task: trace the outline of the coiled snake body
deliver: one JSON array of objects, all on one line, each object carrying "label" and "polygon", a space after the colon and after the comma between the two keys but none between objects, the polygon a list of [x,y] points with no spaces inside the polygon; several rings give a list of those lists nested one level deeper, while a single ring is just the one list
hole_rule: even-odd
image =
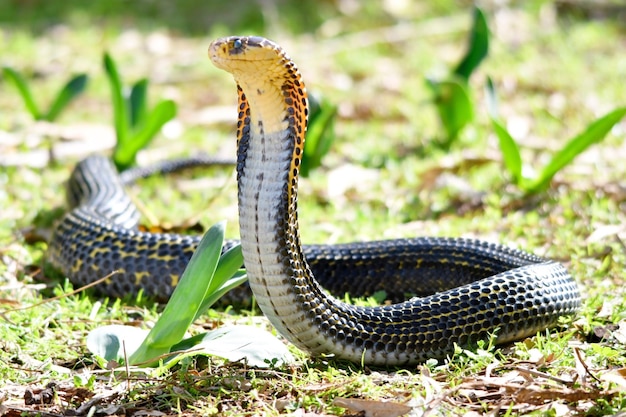
[{"label": "coiled snake body", "polygon": [[[208,54],[216,66],[232,73],[238,86],[239,102],[237,173],[241,243],[250,286],[262,311],[282,335],[299,347],[313,354],[332,354],[339,358],[375,365],[402,365],[451,355],[455,345],[468,346],[495,333],[497,342],[502,343],[526,337],[555,324],[560,316],[576,313],[580,306],[580,295],[576,283],[561,264],[520,251],[478,240],[430,237],[333,245],[301,246],[297,218],[297,191],[299,164],[302,156],[307,117],[306,90],[295,65],[277,44],[259,37],[230,37],[213,41]],[[143,287],[152,294],[167,295],[181,270],[177,263],[185,264],[197,240],[173,235],[143,234],[132,230],[137,219],[122,189],[122,183],[113,172],[96,187],[97,179],[83,177],[90,169],[77,169],[89,196],[62,220],[51,243],[51,260],[78,283],[85,283],[118,268],[126,269],[126,275],[112,277],[104,291],[123,292]],[[338,295],[347,290],[357,295],[384,288],[394,299],[410,292],[419,296],[396,304],[373,307],[359,307],[344,303],[326,292],[322,285]]]}]

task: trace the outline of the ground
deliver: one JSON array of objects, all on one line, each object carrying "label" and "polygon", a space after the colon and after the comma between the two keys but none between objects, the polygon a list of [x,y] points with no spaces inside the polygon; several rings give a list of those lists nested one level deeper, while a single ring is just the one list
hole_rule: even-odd
[{"label": "ground", "polygon": [[[490,54],[469,81],[476,108],[475,119],[448,148],[441,146],[442,131],[424,78],[443,78],[464,53],[472,9],[467,2],[439,2],[438,6],[400,2],[366,3],[349,1],[303,2],[301,8],[270,0],[252,8],[237,0],[228,7],[181,3],[173,10],[168,2],[94,2],[86,9],[81,2],[49,3],[34,0],[0,5],[2,64],[23,72],[44,108],[71,74],[85,72],[91,77],[87,90],[53,123],[32,121],[13,85],[0,79],[0,381],[0,415],[281,415],[620,415],[626,407],[625,204],[626,119],[618,123],[603,141],[592,146],[557,174],[546,191],[526,196],[509,175],[489,121],[484,86],[488,75],[497,89],[499,114],[520,146],[525,169],[538,171],[566,142],[599,117],[626,103],[625,8],[620,2],[546,1],[481,3],[491,30]],[[229,157],[234,155],[235,86],[228,75],[213,68],[205,53],[212,38],[239,33],[264,35],[279,42],[297,63],[311,92],[320,94],[339,107],[335,128],[337,138],[322,163],[300,186],[301,229],[304,241],[329,243],[422,235],[481,237],[562,261],[578,282],[584,298],[582,311],[556,328],[507,346],[484,345],[473,351],[460,350],[448,360],[402,369],[374,369],[324,358],[310,358],[291,347],[297,361],[293,365],[263,370],[203,357],[191,358],[157,376],[132,369],[117,371],[103,369],[84,344],[87,332],[105,324],[123,323],[149,328],[161,310],[150,300],[113,300],[74,290],[70,283],[43,268],[50,227],[65,207],[63,185],[76,162],[90,153],[110,154],[115,142],[108,85],[101,65],[104,50],[116,58],[125,83],[146,77],[150,80],[150,100],[170,98],[178,102],[178,115],[139,156],[139,164],[200,151]],[[237,237],[236,186],[232,169],[217,168],[186,175],[146,180],[129,190],[150,212],[143,222],[164,225],[210,224],[227,219],[227,236]],[[212,311],[192,326],[193,333],[232,322],[251,323],[271,329],[257,311]]]}]

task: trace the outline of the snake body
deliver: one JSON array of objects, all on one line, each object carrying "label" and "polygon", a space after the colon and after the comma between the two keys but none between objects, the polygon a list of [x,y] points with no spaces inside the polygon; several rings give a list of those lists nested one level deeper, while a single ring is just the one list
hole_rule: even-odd
[{"label": "snake body", "polygon": [[[263,313],[286,339],[314,355],[329,354],[356,362],[378,365],[403,365],[451,355],[456,344],[468,347],[495,334],[498,343],[520,339],[556,324],[560,316],[576,313],[581,302],[577,285],[562,264],[500,245],[472,239],[427,237],[330,245],[301,245],[297,217],[298,174],[306,130],[308,105],[305,86],[294,63],[278,45],[260,37],[230,37],[213,41],[208,52],[214,64],[234,75],[239,95],[239,120],[237,130],[237,175],[241,244],[251,288]],[[198,242],[199,237],[139,232],[136,228],[138,214],[123,185],[146,173],[117,173],[105,157],[90,157],[78,164],[69,181],[68,200],[73,208],[58,223],[49,246],[49,260],[76,284],[85,285],[115,270],[122,271],[98,287],[101,293],[117,297],[136,293],[139,289],[162,300],[168,298]],[[360,297],[383,289],[395,304],[367,308],[348,305],[323,290],[341,296],[347,292]],[[406,301],[406,294],[417,296]]]},{"label": "snake body", "polygon": [[[458,239],[441,240],[425,238],[426,250],[443,276],[487,265],[483,272],[496,274],[436,294],[388,306],[362,307],[347,304],[325,293],[307,263],[300,241],[297,213],[297,197],[299,166],[303,154],[308,111],[306,90],[296,65],[279,45],[260,37],[229,37],[214,41],[209,48],[209,56],[215,66],[232,74],[238,87],[239,105],[237,168],[240,234],[244,261],[250,284],[260,308],[280,333],[297,346],[315,355],[327,353],[352,361],[378,365],[395,365],[419,362],[431,357],[444,357],[452,353],[456,344],[466,346],[495,333],[498,342],[506,342],[530,335],[555,323],[559,316],[575,312],[580,306],[580,295],[573,279],[561,264],[501,247],[491,247],[479,241]],[[385,253],[392,257],[393,245],[378,242]],[[420,267],[420,257],[402,267]],[[417,252],[423,252],[424,246],[418,246]]]}]

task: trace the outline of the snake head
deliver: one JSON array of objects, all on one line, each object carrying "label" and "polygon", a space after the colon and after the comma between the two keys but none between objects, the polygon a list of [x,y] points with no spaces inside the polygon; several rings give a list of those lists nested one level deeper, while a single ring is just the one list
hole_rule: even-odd
[{"label": "snake head", "polygon": [[[283,49],[273,41],[257,36],[244,37],[240,36],[232,36],[214,40],[209,47],[209,57],[215,66],[232,74],[242,93],[240,97],[240,109],[250,108],[250,119],[246,122],[251,128],[268,133],[282,132],[289,128],[294,129],[294,138],[300,147],[304,141],[308,112],[308,105],[306,89],[296,66]],[[240,121],[245,122],[246,114],[240,112]]]},{"label": "snake head", "polygon": [[240,68],[244,62],[265,61],[262,65],[268,65],[268,61],[272,61],[283,62],[289,59],[279,45],[267,39],[256,36],[231,36],[214,40],[209,47],[209,56],[213,63],[219,68],[230,72],[234,69]]}]

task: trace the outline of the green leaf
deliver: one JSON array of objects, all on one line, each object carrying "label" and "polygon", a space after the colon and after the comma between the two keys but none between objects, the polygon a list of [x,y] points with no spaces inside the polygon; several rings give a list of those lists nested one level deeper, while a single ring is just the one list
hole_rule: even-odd
[{"label": "green leaf", "polygon": [[114,158],[116,165],[121,170],[128,168],[134,163],[137,152],[146,146],[156,135],[160,131],[164,124],[175,117],[177,109],[176,104],[171,100],[164,100],[159,103],[146,118],[137,132],[130,137],[124,145],[116,148],[114,154]]},{"label": "green leaf", "polygon": [[323,99],[318,100],[313,96],[309,96],[310,110],[309,122],[305,144],[305,149],[301,163],[301,175],[307,177],[312,170],[320,166],[323,158],[329,151],[335,139],[334,130],[334,122],[337,111],[337,107],[328,101]]},{"label": "green leaf", "polygon": [[176,351],[183,350],[190,350],[192,354],[205,354],[217,356],[227,359],[232,362],[243,360],[250,366],[262,368],[293,362],[293,357],[284,343],[270,333],[254,326],[238,325],[234,326],[225,326],[209,332],[186,339],[172,349]]},{"label": "green leaf", "polygon": [[4,76],[9,80],[11,80],[18,90],[22,98],[27,109],[32,116],[36,120],[41,120],[42,116],[36,103],[35,102],[30,89],[25,79],[16,71],[9,67],[4,67],[3,72]]},{"label": "green leaf", "polygon": [[551,160],[543,169],[537,179],[528,188],[528,192],[535,193],[543,190],[548,187],[550,182],[556,173],[571,162],[574,158],[587,149],[590,145],[602,141],[611,130],[626,114],[626,107],[622,107],[614,110],[593,122],[580,134],[571,139]]},{"label": "green leaf", "polygon": [[133,85],[130,92],[129,98],[130,120],[130,127],[134,128],[142,125],[147,113],[147,96],[148,80],[144,78]]},{"label": "green leaf", "polygon": [[457,137],[462,128],[466,126],[473,118],[473,104],[467,90],[467,85],[460,79],[455,78],[442,81],[426,80],[434,94],[434,102],[436,107],[442,124],[446,132],[447,139],[443,146],[449,146]]},{"label": "green leaf", "polygon": [[212,291],[210,291],[207,295],[196,315],[196,319],[206,312],[206,310],[210,307],[229,291],[246,282],[248,278],[245,270],[239,270],[229,279],[222,283],[223,284]]},{"label": "green leaf", "polygon": [[143,365],[152,364],[155,359],[161,355],[169,353],[172,346],[180,342],[188,328],[195,318],[199,309],[207,295],[213,281],[219,260],[224,237],[225,222],[221,222],[211,227],[205,234],[201,240],[163,312],[138,350],[130,356],[129,361],[131,365],[139,364]]},{"label": "green leaf", "polygon": [[71,79],[60,91],[57,95],[55,100],[50,107],[49,111],[47,113],[43,118],[48,121],[52,122],[56,119],[64,108],[75,98],[84,91],[88,81],[88,78],[86,74],[80,74]]},{"label": "green leaf", "polygon": [[522,161],[518,145],[513,138],[502,124],[493,117],[491,119],[492,125],[498,138],[501,151],[503,155],[505,166],[513,178],[514,183],[519,186],[520,186],[523,180],[522,173]]},{"label": "green leaf", "polygon": [[143,342],[149,331],[132,326],[118,325],[107,325],[95,329],[89,332],[86,343],[89,351],[97,357],[103,358],[107,361],[112,361],[121,362],[136,351]]},{"label": "green leaf", "polygon": [[[116,153],[118,149],[126,146],[129,134],[129,112],[123,92],[123,87],[120,76],[115,63],[111,56],[107,52],[104,55],[104,66],[110,85],[114,116],[114,124],[117,138]],[[114,155],[115,164],[119,166],[117,160]]]},{"label": "green leaf", "polygon": [[481,9],[474,6],[473,25],[470,35],[468,49],[464,57],[453,72],[467,83],[473,72],[478,66],[483,59],[487,56],[489,47],[489,31],[486,19]]},{"label": "green leaf", "polygon": [[246,281],[247,277],[245,270],[239,270],[243,264],[243,256],[241,246],[237,244],[221,255],[218,267],[212,280],[207,292],[207,296],[203,301],[196,315],[196,319],[201,315],[228,291]]},{"label": "green leaf", "polygon": [[[200,354],[218,356],[233,362],[244,360],[250,366],[265,368],[293,362],[293,357],[284,343],[267,331],[253,326],[237,325],[235,326],[226,326],[182,340],[171,347],[169,353],[173,354],[164,359],[165,369],[171,367],[185,357]],[[137,327],[121,325],[106,325],[93,330],[87,336],[87,347],[90,352],[97,357],[102,358],[107,362],[114,361],[122,364],[127,357],[134,354],[147,337],[148,331]]]}]

